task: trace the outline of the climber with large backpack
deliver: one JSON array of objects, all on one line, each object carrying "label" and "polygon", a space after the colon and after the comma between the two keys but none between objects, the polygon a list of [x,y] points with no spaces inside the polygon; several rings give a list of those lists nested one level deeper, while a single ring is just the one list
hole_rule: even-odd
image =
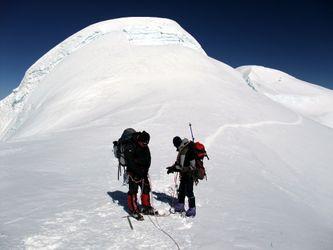
[{"label": "climber with large backpack", "polygon": [[185,214],[188,217],[196,217],[196,209],[195,198],[193,190],[194,183],[198,184],[199,180],[207,179],[206,173],[205,169],[203,165],[203,159],[205,156],[208,158],[205,148],[203,144],[199,142],[194,142],[193,132],[191,128],[192,142],[186,138],[181,139],[178,135],[173,138],[173,144],[178,152],[177,158],[175,163],[171,166],[167,168],[167,174],[178,172],[180,173],[180,183],[178,191],[178,200],[174,207],[174,211],[180,213],[185,212],[185,197],[189,198],[188,199],[188,209]]},{"label": "climber with large backpack", "polygon": [[[123,136],[113,145],[118,145],[114,151],[118,150],[119,160],[119,164],[126,166],[125,170],[128,175],[128,180],[129,190],[127,196],[128,208],[131,214],[135,219],[139,220],[143,220],[143,217],[141,213],[150,215],[154,215],[155,211],[151,205],[150,198],[150,193],[151,189],[149,180],[148,176],[148,172],[151,164],[151,158],[150,151],[148,146],[150,139],[150,135],[145,131],[137,132],[133,129],[126,129],[122,135],[126,134],[125,138],[122,139]],[[137,195],[139,186],[141,190],[141,203],[142,207],[140,210],[137,201]]]},{"label": "climber with large backpack", "polygon": [[189,209],[186,212],[186,217],[193,217],[196,215],[196,211],[195,198],[193,190],[194,183],[194,179],[192,174],[195,169],[195,161],[193,149],[191,144],[193,143],[186,138],[182,139],[178,136],[173,137],[173,144],[178,152],[177,158],[175,163],[171,166],[167,168],[167,174],[178,172],[180,173],[180,183],[178,191],[178,201],[174,207],[174,211],[181,213],[185,212],[185,196],[188,198],[188,205]]},{"label": "climber with large backpack", "polygon": [[132,143],[132,136],[138,133],[132,128],[128,128],[123,131],[123,132],[121,136],[117,141],[113,141],[113,149],[114,155],[118,160],[118,181],[123,171],[123,183],[124,185],[128,184],[128,179],[127,170],[126,172],[127,165],[124,152],[125,152],[125,149],[128,144]]}]

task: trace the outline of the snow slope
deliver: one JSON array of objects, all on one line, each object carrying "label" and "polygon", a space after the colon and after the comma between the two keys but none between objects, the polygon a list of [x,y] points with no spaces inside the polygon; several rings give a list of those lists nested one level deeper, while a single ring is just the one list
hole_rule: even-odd
[{"label": "snow slope", "polygon": [[[333,249],[333,211],[332,163],[333,130],[270,99],[249,87],[238,71],[207,56],[196,41],[177,24],[170,20],[155,18],[124,18],[96,24],[86,28],[93,30],[113,30],[77,46],[74,38],[86,29],[74,35],[48,53],[49,59],[42,78],[32,82],[28,91],[25,79],[16,92],[0,102],[1,135],[0,152],[0,249],[177,249],[177,244],[183,249]],[[166,175],[165,168],[174,162],[176,155],[171,139],[176,135],[189,137],[188,121],[193,124],[195,138],[205,143],[211,160],[206,162],[208,180],[195,187],[198,208],[196,219],[182,218],[176,215],[156,218],[146,217],[144,222],[132,221],[134,230],[130,229],[126,216],[126,188],[117,179],[117,163],[112,154],[112,141],[119,137],[124,128],[131,127],[151,133],[152,164],[150,173],[155,207],[167,211],[174,188],[174,176]],[[52,54],[59,46],[65,50],[75,48],[54,65]],[[171,30],[167,37],[150,33],[154,29]],[[16,106],[15,96],[24,96]],[[181,36],[184,42],[174,40]],[[33,67],[41,65],[39,60]]]},{"label": "snow slope", "polygon": [[260,66],[243,66],[236,69],[242,74],[249,85],[255,90],[265,95],[271,99],[286,106],[287,107],[297,112],[322,124],[333,128],[333,91],[319,86],[302,81],[280,71]]},{"label": "snow slope", "polygon": [[[13,90],[12,94],[0,102],[0,135],[15,133],[15,129],[21,124],[22,113],[29,111],[32,107],[26,104],[28,98],[33,90],[38,86],[40,82],[47,78],[54,68],[76,51],[86,46],[92,42],[103,38],[103,36],[112,36],[114,45],[119,42],[124,46],[135,45],[178,45],[191,48],[199,51],[205,54],[201,47],[195,39],[172,20],[151,18],[122,18],[113,20],[101,22],[90,26],[73,35],[58,45],[47,53],[28,69],[20,85],[17,89]],[[117,50],[113,52],[117,55]],[[122,49],[120,44],[119,49]]]}]

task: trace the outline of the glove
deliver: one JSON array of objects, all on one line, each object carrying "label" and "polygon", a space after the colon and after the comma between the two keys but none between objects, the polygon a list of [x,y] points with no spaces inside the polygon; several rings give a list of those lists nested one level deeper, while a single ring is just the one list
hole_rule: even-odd
[{"label": "glove", "polygon": [[176,172],[181,172],[182,168],[177,164],[175,165],[174,166]]},{"label": "glove", "polygon": [[181,172],[181,169],[179,165],[174,165],[166,168],[168,169],[167,174],[177,172]]},{"label": "glove", "polygon": [[167,174],[174,173],[176,170],[174,166],[171,166],[166,168],[167,170]]}]

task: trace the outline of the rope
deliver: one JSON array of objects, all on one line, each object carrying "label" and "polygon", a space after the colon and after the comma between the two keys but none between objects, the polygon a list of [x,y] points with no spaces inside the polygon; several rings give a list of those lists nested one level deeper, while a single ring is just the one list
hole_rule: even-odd
[{"label": "rope", "polygon": [[135,180],[129,173],[129,178],[135,183],[137,184],[141,182],[143,183],[144,181],[144,179]]},{"label": "rope", "polygon": [[171,192],[172,198],[172,204],[169,210],[171,214],[172,208],[176,207],[175,206],[176,194],[177,194],[178,186],[177,188],[178,174],[179,174],[178,171],[174,177],[174,189],[172,193]]},{"label": "rope", "polygon": [[[156,223],[155,224],[151,217],[149,214],[148,217],[151,222],[154,226],[156,228],[166,235],[174,242],[177,247],[178,250],[180,250],[180,247],[176,240],[168,233],[164,230],[163,230],[159,224],[157,217],[158,216],[154,216],[156,221]],[[153,190],[153,186],[152,186],[150,177],[148,174],[148,179],[151,191]],[[151,204],[154,208],[153,203],[154,205],[153,201],[152,192],[150,192],[151,198]]]},{"label": "rope", "polygon": [[178,250],[180,250],[180,247],[176,240],[168,233],[160,227],[160,226],[156,217],[155,217],[157,224],[155,223],[154,222],[151,218],[152,217],[148,215],[149,220],[150,220],[155,227],[156,228],[159,230],[171,239],[175,244],[176,245]]}]

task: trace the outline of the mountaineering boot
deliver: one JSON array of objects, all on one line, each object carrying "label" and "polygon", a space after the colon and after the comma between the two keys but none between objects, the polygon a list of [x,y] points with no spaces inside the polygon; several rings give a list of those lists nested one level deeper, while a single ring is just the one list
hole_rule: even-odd
[{"label": "mountaineering boot", "polygon": [[175,212],[181,213],[185,211],[184,203],[176,203],[174,208],[175,210]]},{"label": "mountaineering boot", "polygon": [[131,212],[131,216],[137,220],[140,221],[144,220],[144,217],[142,216],[143,215],[138,212]]},{"label": "mountaineering boot", "polygon": [[143,208],[141,210],[142,213],[146,215],[153,215],[155,214],[155,210],[154,209],[151,205],[150,200],[150,195],[148,194],[143,193],[141,196],[141,201]]},{"label": "mountaineering boot", "polygon": [[151,206],[144,206],[141,210],[141,212],[145,215],[155,215],[155,209]]},{"label": "mountaineering boot", "polygon": [[194,207],[189,208],[186,212],[186,217],[195,217],[196,215],[196,208]]}]

